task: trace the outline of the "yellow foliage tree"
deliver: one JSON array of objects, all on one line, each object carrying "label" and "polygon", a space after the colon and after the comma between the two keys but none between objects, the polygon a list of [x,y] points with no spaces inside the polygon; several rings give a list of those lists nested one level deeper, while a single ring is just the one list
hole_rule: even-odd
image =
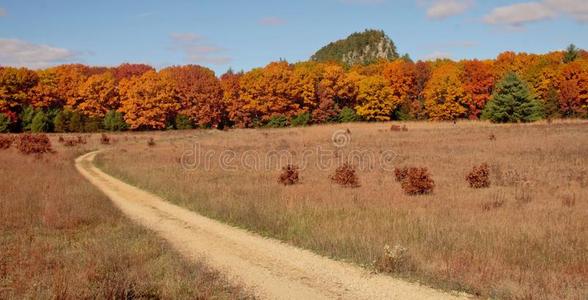
[{"label": "yellow foliage tree", "polygon": [[453,63],[442,63],[433,70],[431,77],[425,89],[425,108],[431,120],[453,120],[463,115],[466,111],[465,107],[461,104],[465,102],[466,93],[465,93],[460,80],[460,69]]},{"label": "yellow foliage tree", "polygon": [[367,120],[382,121],[390,121],[393,110],[398,106],[402,100],[394,95],[394,91],[389,87],[385,79],[381,76],[376,75],[374,76],[367,76],[360,80],[358,86],[357,104],[355,107],[357,114]]}]

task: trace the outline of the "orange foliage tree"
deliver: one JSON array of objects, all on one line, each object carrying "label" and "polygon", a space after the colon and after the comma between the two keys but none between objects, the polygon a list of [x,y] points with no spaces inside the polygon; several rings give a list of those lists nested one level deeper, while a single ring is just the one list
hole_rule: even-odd
[{"label": "orange foliage tree", "polygon": [[119,92],[121,99],[121,106],[119,111],[123,113],[125,121],[132,129],[164,129],[174,113],[178,111],[181,107],[179,100],[174,96],[172,83],[164,77],[154,71],[150,71],[139,77],[136,76],[129,79],[123,79],[120,83],[119,88]]},{"label": "orange foliage tree", "polygon": [[89,76],[90,68],[87,66],[79,64],[71,64],[69,65],[62,65],[49,69],[50,71],[55,73],[56,85],[56,92],[59,102],[65,103],[66,107],[73,110],[81,100],[79,93],[79,88],[86,80]]},{"label": "orange foliage tree", "polygon": [[588,60],[582,60],[577,60],[563,66],[561,70],[557,85],[558,93],[559,91],[560,110],[568,116],[579,116],[584,117],[588,115]]},{"label": "orange foliage tree", "polygon": [[244,128],[251,120],[250,116],[246,115],[246,112],[240,109],[244,105],[238,101],[240,101],[239,93],[240,89],[240,79],[244,73],[235,73],[231,69],[220,77],[220,83],[223,93],[223,100],[226,111],[226,117],[235,127]]},{"label": "orange foliage tree", "polygon": [[113,73],[115,78],[117,82],[121,81],[123,79],[129,79],[135,76],[140,76],[149,71],[154,71],[155,69],[149,65],[141,64],[134,64],[124,63],[114,68]]},{"label": "orange foliage tree", "polygon": [[466,111],[462,104],[465,102],[466,94],[462,86],[460,71],[456,64],[449,62],[443,62],[434,68],[430,79],[425,89],[425,105],[428,115],[431,120],[454,120],[463,115]]},{"label": "orange foliage tree", "polygon": [[345,72],[341,66],[333,64],[329,64],[324,66],[322,77],[318,85],[318,106],[312,111],[312,118],[314,122],[319,123],[326,122],[334,118],[339,112],[342,107],[351,107],[356,103],[354,103],[357,93],[357,85]]},{"label": "orange foliage tree", "polygon": [[291,97],[292,90],[290,85],[292,73],[292,67],[286,62],[274,62],[263,68],[255,69],[243,75],[240,81],[239,107],[236,108],[242,110],[244,114],[249,116],[249,120],[243,125],[250,126],[257,122],[265,123],[273,117],[281,116],[290,117],[298,115],[302,109],[302,104]]},{"label": "orange foliage tree", "polygon": [[382,74],[391,90],[394,101],[407,108],[410,114],[412,103],[416,98],[417,94],[415,89],[416,83],[416,68],[413,62],[400,59],[387,64],[384,68]]},{"label": "orange foliage tree", "polygon": [[170,67],[160,71],[160,76],[162,76],[172,84],[174,93],[181,105],[180,113],[189,117],[194,123],[204,127],[218,127],[222,120],[223,114],[225,107],[222,96],[223,92],[219,81],[216,77],[213,71],[204,67],[193,65],[187,65],[185,66]]},{"label": "orange foliage tree", "polygon": [[28,104],[30,101],[30,93],[31,91],[37,83],[38,77],[36,73],[24,68],[18,68],[6,67],[4,68],[0,68],[0,113],[6,113],[14,120],[15,113],[23,107],[21,106]]},{"label": "orange foliage tree", "polygon": [[76,110],[85,115],[91,117],[103,117],[108,111],[117,109],[119,105],[116,83],[114,75],[110,72],[100,74],[92,75],[80,86],[78,91],[80,99],[77,104]]},{"label": "orange foliage tree", "polygon": [[461,74],[461,80],[463,84],[463,89],[466,95],[464,100],[467,110],[467,114],[470,119],[478,119],[484,107],[491,97],[493,88],[495,83],[492,71],[492,62],[473,60],[462,62],[463,66],[463,70]]}]

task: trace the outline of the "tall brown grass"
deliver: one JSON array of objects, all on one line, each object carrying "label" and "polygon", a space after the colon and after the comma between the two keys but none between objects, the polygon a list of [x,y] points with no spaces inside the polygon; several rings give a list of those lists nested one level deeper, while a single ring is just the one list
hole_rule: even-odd
[{"label": "tall brown grass", "polygon": [[[161,142],[150,152],[142,145],[125,147],[125,154],[115,149],[100,156],[100,166],[108,172],[146,189],[157,193],[173,202],[214,218],[259,232],[323,254],[369,266],[383,258],[385,245],[398,245],[402,251],[388,255],[392,257],[410,257],[411,268],[396,268],[397,260],[393,261],[391,269],[398,276],[406,277],[438,287],[465,290],[485,298],[524,299],[586,299],[588,292],[588,132],[586,122],[560,122],[519,125],[494,125],[477,122],[450,123],[410,123],[411,131],[390,137],[388,124],[357,124],[274,130],[193,131],[186,134],[196,138],[187,141]],[[334,149],[331,140],[333,131],[348,127],[354,134],[349,147],[371,150],[375,153],[391,149],[397,154],[392,162],[397,166],[427,166],[434,176],[436,188],[433,194],[411,197],[403,192],[400,184],[394,183],[394,172],[389,169],[356,169],[363,185],[355,189],[344,189],[331,184],[329,177],[339,164],[335,162],[327,168],[316,168],[318,156],[311,156],[301,172],[305,179],[302,183],[285,188],[274,180],[279,168],[254,170],[247,168],[224,170],[215,162],[208,169],[184,170],[178,162],[183,152],[195,141],[205,150],[222,151],[230,148],[238,153],[284,149],[292,153],[295,159],[301,158],[305,150],[318,146],[339,151],[333,158],[344,157],[347,149]],[[489,163],[492,185],[484,189],[471,189],[463,177],[480,161]],[[499,137],[493,141],[488,138],[492,133]]]},{"label": "tall brown grass", "polygon": [[70,148],[55,142],[57,154],[35,158],[22,154],[15,149],[3,150],[0,154],[0,264],[0,299],[132,299],[136,298],[193,299],[217,298],[226,299],[247,296],[241,289],[228,286],[222,276],[203,265],[187,263],[152,233],[135,226],[113,207],[108,199],[95,189],[78,174],[73,165],[73,159],[78,155],[97,146],[92,144],[87,148]]}]

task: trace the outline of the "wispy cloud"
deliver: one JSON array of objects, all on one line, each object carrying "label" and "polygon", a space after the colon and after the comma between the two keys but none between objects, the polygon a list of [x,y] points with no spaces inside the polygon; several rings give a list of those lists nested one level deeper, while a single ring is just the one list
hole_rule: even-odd
[{"label": "wispy cloud", "polygon": [[493,25],[501,25],[513,28],[520,28],[529,23],[545,20],[552,19],[562,15],[571,17],[580,22],[588,22],[588,6],[585,0],[546,0],[542,1],[536,1],[521,3],[498,7],[493,10],[483,18],[484,22]]},{"label": "wispy cloud", "polygon": [[7,65],[21,67],[27,67],[35,69],[44,68],[57,64],[63,63],[67,63],[75,61],[79,58],[79,53],[67,49],[54,47],[46,45],[32,43],[17,39],[0,39],[0,65]]},{"label": "wispy cloud", "polygon": [[226,65],[232,60],[229,56],[220,55],[227,50],[217,46],[209,42],[208,39],[201,35],[193,33],[172,33],[171,37],[173,45],[172,49],[181,51],[184,53],[186,61],[190,63],[210,64],[219,65]]},{"label": "wispy cloud", "polygon": [[258,22],[260,25],[267,26],[278,26],[286,24],[286,20],[279,17],[273,16],[269,16],[271,17],[265,17],[259,20]]},{"label": "wispy cloud", "polygon": [[426,7],[426,13],[428,18],[436,20],[442,20],[452,16],[458,15],[464,13],[474,6],[475,2],[474,0],[417,0],[417,4]]},{"label": "wispy cloud", "polygon": [[548,19],[555,17],[555,13],[544,4],[535,2],[529,2],[527,3],[520,3],[496,8],[483,18],[485,23],[497,25],[504,25],[514,27],[520,27],[527,23]]},{"label": "wispy cloud", "polygon": [[0,17],[6,16],[7,14],[7,12],[5,8],[0,7]]},{"label": "wispy cloud", "polygon": [[429,54],[424,57],[424,60],[431,61],[433,61],[439,59],[449,59],[452,57],[451,53],[446,52],[442,51],[434,51],[433,53]]}]

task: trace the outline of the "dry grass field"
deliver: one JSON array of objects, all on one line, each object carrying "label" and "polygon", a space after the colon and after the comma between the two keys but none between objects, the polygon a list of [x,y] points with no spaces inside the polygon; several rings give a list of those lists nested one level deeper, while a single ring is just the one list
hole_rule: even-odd
[{"label": "dry grass field", "polygon": [[162,299],[232,299],[248,296],[240,288],[229,286],[221,275],[209,269],[203,264],[194,265],[186,262],[153,233],[144,230],[130,222],[112,205],[110,201],[77,173],[73,163],[75,157],[92,149],[101,147],[98,135],[86,136],[87,144],[67,147],[58,143],[58,135],[50,137],[55,152],[41,156],[20,154],[13,146],[9,149],[0,149],[0,234],[0,299],[133,299],[137,298]]},{"label": "dry grass field", "polygon": [[[435,287],[463,290],[484,297],[511,299],[586,299],[588,295],[588,123],[579,121],[516,125],[494,125],[476,122],[440,123],[406,123],[408,131],[390,131],[390,124],[349,124],[290,129],[210,131],[190,131],[174,133],[174,137],[189,136],[189,139],[172,139],[164,133],[142,133],[141,140],[118,144],[98,157],[98,166],[107,172],[197,212],[328,256],[373,268],[375,261],[381,261],[385,245],[405,247],[401,265],[389,269],[397,276],[419,281]],[[404,193],[390,166],[397,167],[410,166],[427,167],[435,183],[433,193],[411,197]],[[342,187],[331,182],[331,175],[344,159],[351,156],[356,167],[360,186],[356,188]],[[280,171],[287,161],[262,162],[277,152],[291,155],[293,163],[300,166],[300,183],[288,186],[278,183]],[[490,188],[472,189],[465,178],[472,168],[483,163],[490,165]],[[344,146],[331,140],[334,132],[343,133]],[[110,211],[105,218],[111,222],[122,222]],[[14,178],[36,178],[17,174],[10,168]],[[60,189],[52,185],[49,193],[60,193]],[[193,156],[200,157],[200,165],[195,165]],[[11,193],[32,195],[24,190]],[[154,137],[149,146],[145,137]],[[66,177],[51,180],[74,180]],[[52,214],[45,209],[39,214]]]}]

